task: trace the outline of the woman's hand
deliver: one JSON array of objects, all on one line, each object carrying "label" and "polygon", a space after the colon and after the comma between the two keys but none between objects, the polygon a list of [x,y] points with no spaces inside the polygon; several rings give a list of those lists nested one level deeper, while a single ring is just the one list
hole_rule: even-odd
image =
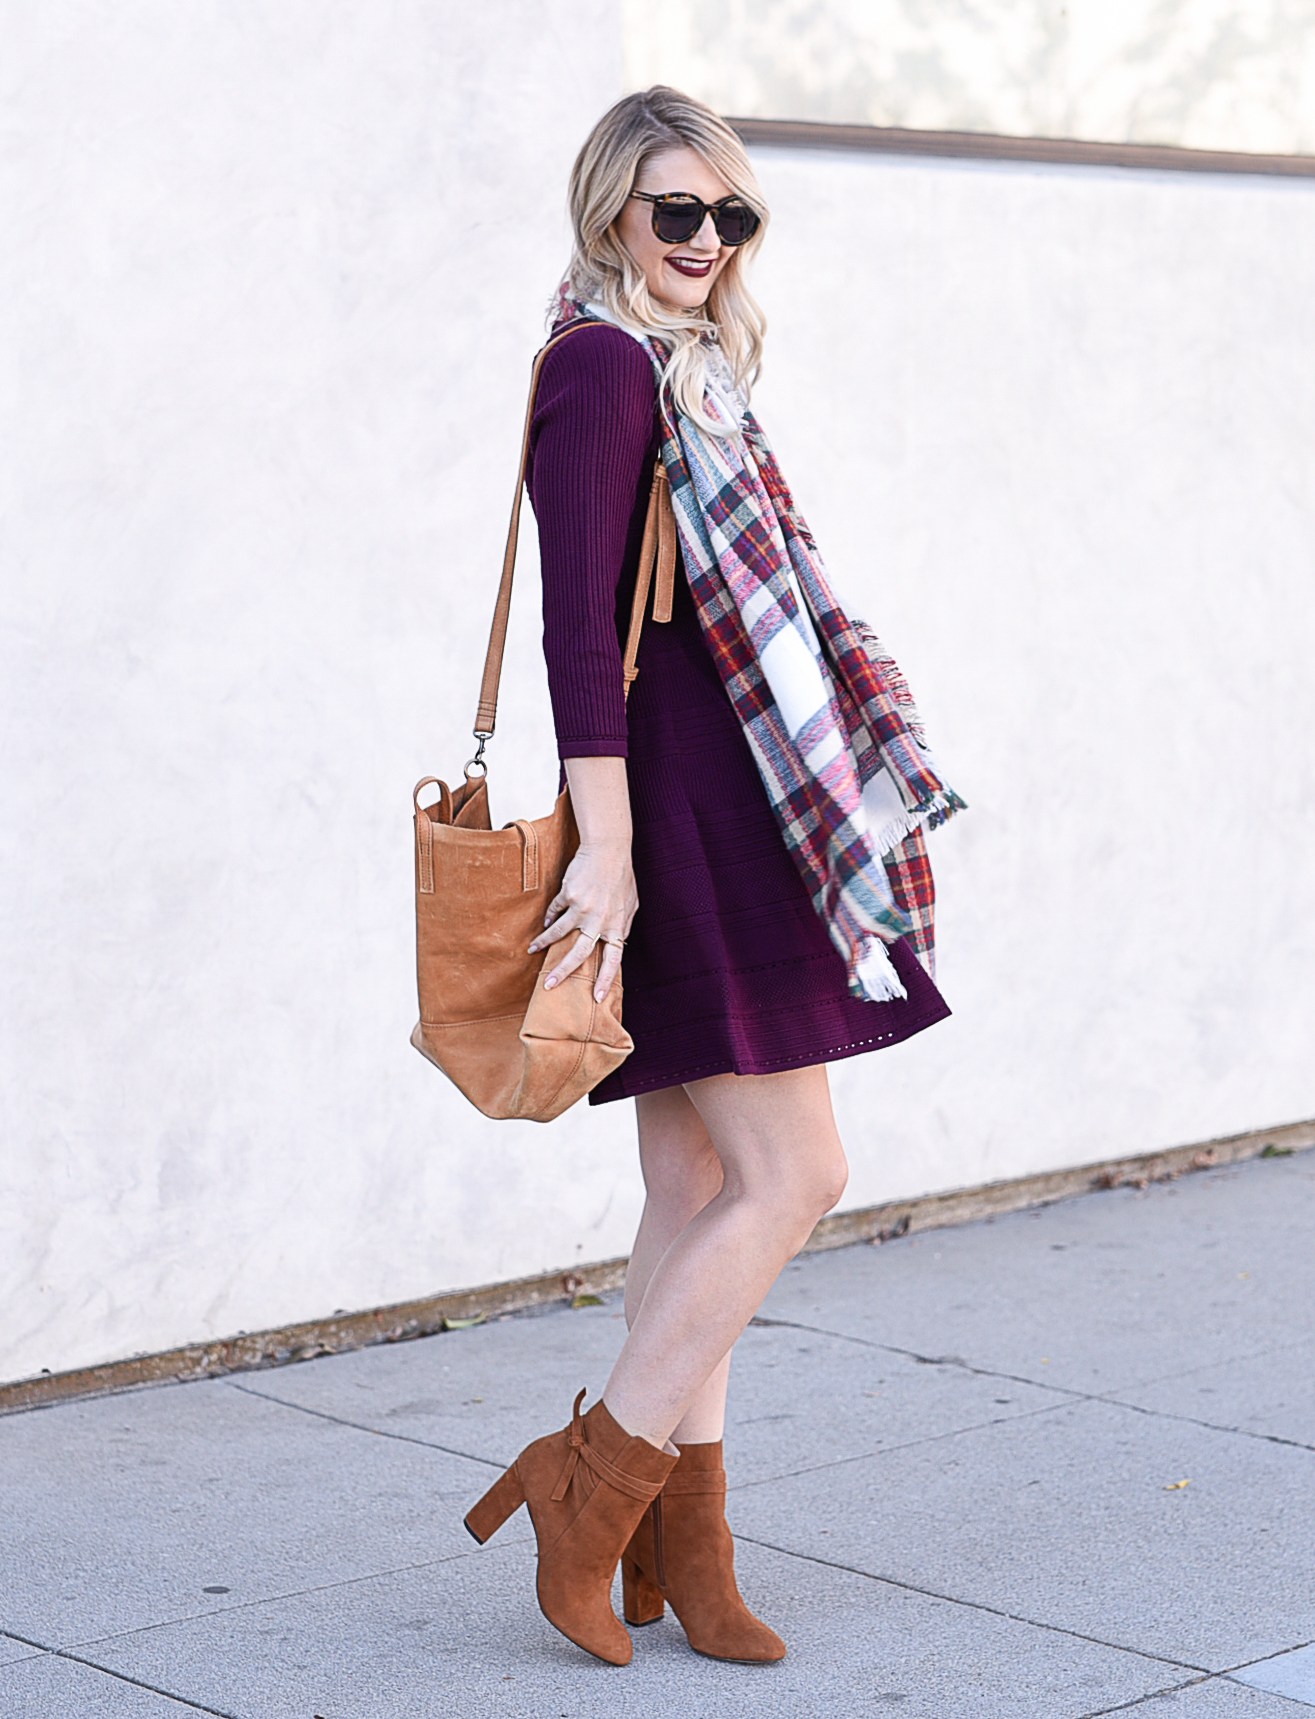
[{"label": "woman's hand", "polygon": [[602,1002],[619,974],[624,943],[638,904],[632,865],[630,812],[625,760],[613,757],[592,757],[566,760],[566,771],[581,843],[545,916],[545,929],[528,948],[531,954],[577,934],[567,953],[546,973],[545,987],[551,989],[580,967],[598,942],[606,944],[593,995]]},{"label": "woman's hand", "polygon": [[546,988],[553,988],[582,965],[598,941],[606,944],[594,995],[600,1001],[606,997],[620,970],[624,941],[638,904],[628,843],[622,848],[598,849],[581,846],[566,871],[560,891],[549,906],[544,931],[529,947],[532,954],[579,933],[563,959],[553,966],[545,979]]}]

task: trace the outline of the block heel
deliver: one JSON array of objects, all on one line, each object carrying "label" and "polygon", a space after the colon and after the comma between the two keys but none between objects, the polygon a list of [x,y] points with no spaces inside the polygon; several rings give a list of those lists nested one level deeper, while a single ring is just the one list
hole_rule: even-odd
[{"label": "block heel", "polygon": [[512,1464],[466,1515],[464,1525],[473,1538],[482,1546],[526,1500],[525,1490],[516,1464]]},{"label": "block heel", "polygon": [[612,1609],[611,1594],[618,1563],[644,1511],[658,1495],[677,1458],[619,1426],[602,1401],[582,1415],[583,1390],[577,1396],[569,1425],[530,1444],[465,1518],[466,1528],[482,1545],[523,1502],[527,1504],[538,1547],[536,1591],[541,1610],[550,1623],[577,1646],[612,1665],[628,1665],[634,1652],[629,1636]]},{"label": "block heel", "polygon": [[660,1620],[665,1614],[665,1600],[661,1590],[644,1572],[633,1558],[626,1556],[622,1560],[623,1612],[626,1623],[632,1626],[643,1626]]}]

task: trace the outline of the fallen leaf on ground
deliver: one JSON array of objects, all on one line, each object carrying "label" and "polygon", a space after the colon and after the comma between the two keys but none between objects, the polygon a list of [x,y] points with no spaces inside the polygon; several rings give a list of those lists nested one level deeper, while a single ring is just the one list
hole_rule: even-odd
[{"label": "fallen leaf on ground", "polygon": [[1180,1490],[1188,1487],[1191,1483],[1190,1479],[1184,1479],[1177,1482],[1168,1484],[1162,1489],[1167,1490]]},{"label": "fallen leaf on ground", "polygon": [[585,1307],[605,1305],[602,1298],[596,1294],[588,1293],[579,1293],[574,1296],[571,1305],[576,1309]]},{"label": "fallen leaf on ground", "polygon": [[486,1313],[480,1313],[472,1317],[464,1318],[450,1318],[445,1316],[442,1320],[442,1330],[449,1331],[467,1329],[484,1323],[487,1317]]}]

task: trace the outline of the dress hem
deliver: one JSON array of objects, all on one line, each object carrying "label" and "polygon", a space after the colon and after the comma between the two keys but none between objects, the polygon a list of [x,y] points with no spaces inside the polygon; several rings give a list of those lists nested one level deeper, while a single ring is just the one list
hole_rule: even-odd
[{"label": "dress hem", "polygon": [[[624,1064],[589,1093],[588,1102],[594,1106],[637,1097],[649,1092],[683,1085],[687,1082],[727,1073],[745,1076],[772,1074],[842,1060],[900,1043],[951,1016],[952,1010],[942,1001],[940,1007],[929,1010],[915,1021],[861,1040],[852,1040],[833,1049],[803,1053],[781,1058],[739,1058],[723,1056],[705,1064],[698,1064],[673,1074],[665,1071],[627,1084],[623,1079]],[[604,1086],[619,1088],[604,1093]]]}]

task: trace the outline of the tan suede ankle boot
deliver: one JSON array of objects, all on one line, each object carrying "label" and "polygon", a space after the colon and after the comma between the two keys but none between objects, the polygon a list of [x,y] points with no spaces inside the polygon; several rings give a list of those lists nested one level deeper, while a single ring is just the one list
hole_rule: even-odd
[{"label": "tan suede ankle boot", "polygon": [[622,1557],[624,1615],[632,1626],[658,1621],[669,1601],[695,1651],[720,1659],[761,1662],[783,1659],[787,1649],[779,1636],[750,1612],[739,1593],[734,1574],[734,1544],[724,1513],[726,1487],[722,1442],[685,1445],[659,1496],[645,1511]]},{"label": "tan suede ankle boot", "polygon": [[527,1503],[538,1544],[537,1590],[540,1607],[549,1621],[575,1644],[612,1664],[628,1664],[633,1651],[629,1636],[615,1616],[609,1596],[618,1561],[647,1505],[657,1496],[678,1458],[626,1433],[601,1401],[581,1417],[582,1390],[576,1398],[570,1427],[531,1443],[464,1519],[468,1531],[482,1545],[522,1503]]}]

